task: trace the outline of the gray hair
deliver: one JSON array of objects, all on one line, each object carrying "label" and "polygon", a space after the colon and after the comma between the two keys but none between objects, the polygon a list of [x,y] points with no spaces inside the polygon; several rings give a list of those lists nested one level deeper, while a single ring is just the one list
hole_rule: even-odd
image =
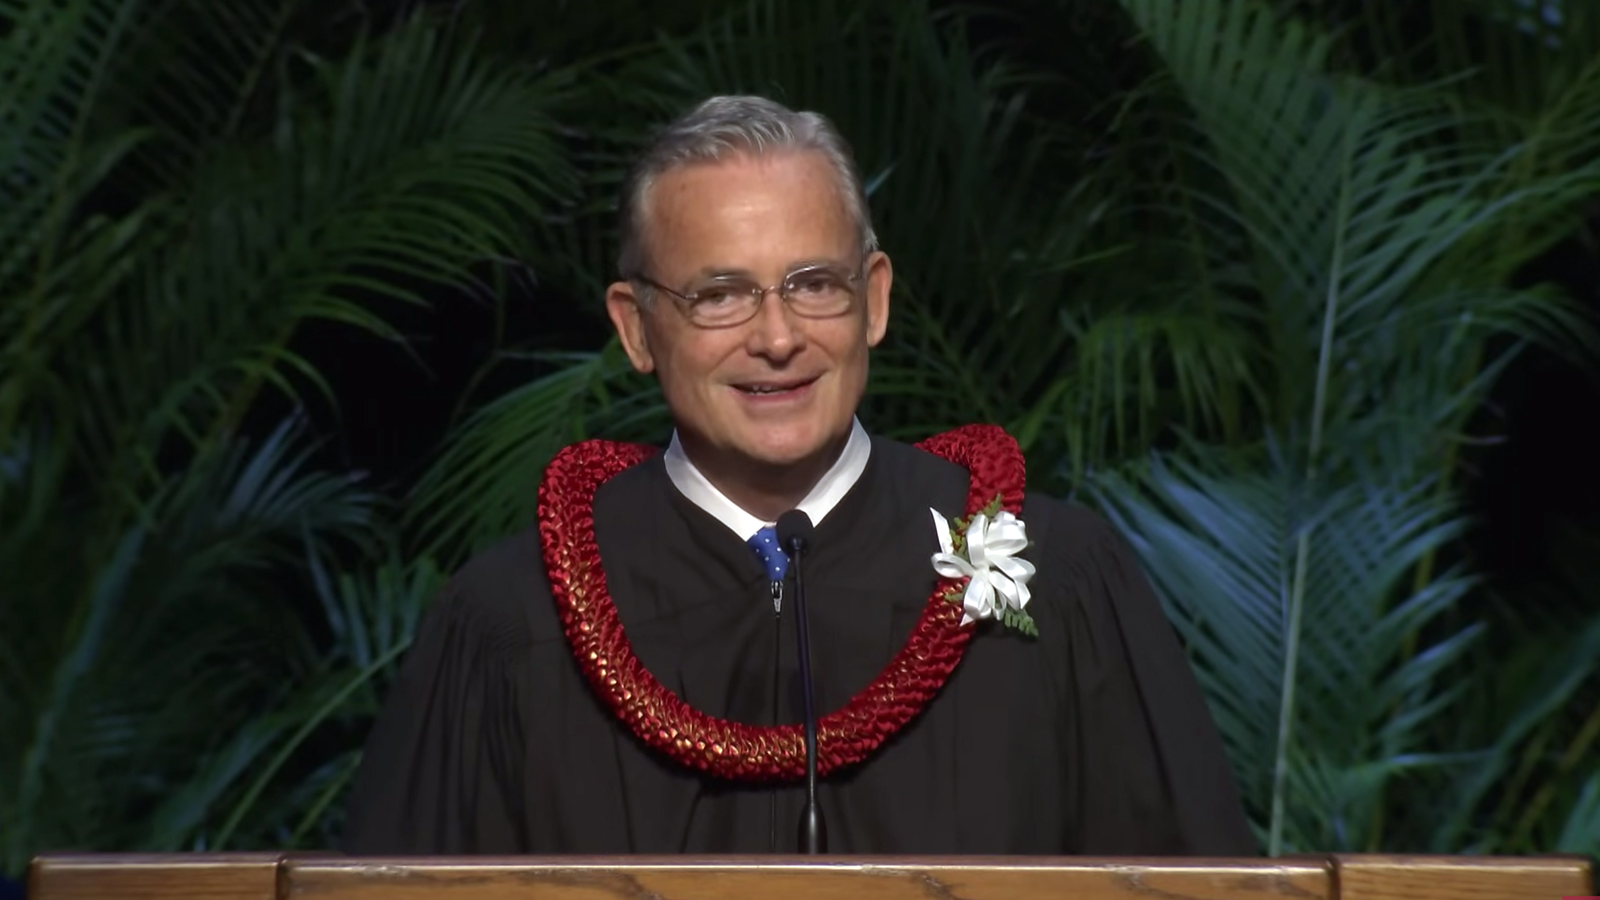
[{"label": "gray hair", "polygon": [[677,167],[695,163],[721,161],[737,154],[762,155],[786,151],[814,151],[822,154],[836,174],[847,211],[855,222],[862,252],[870,253],[878,247],[864,188],[849,145],[828,118],[813,111],[796,112],[776,102],[757,96],[719,96],[710,98],[663,129],[639,157],[624,183],[619,204],[620,248],[618,266],[621,277],[632,280],[643,274],[648,254],[644,235],[645,214],[653,187],[660,176]]}]

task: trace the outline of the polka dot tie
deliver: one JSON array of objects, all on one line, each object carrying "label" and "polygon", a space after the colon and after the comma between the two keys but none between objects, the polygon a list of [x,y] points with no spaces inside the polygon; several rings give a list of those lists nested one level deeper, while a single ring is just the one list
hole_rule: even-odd
[{"label": "polka dot tie", "polygon": [[782,581],[786,573],[789,560],[786,553],[779,544],[775,528],[770,526],[762,528],[746,542],[764,565],[772,581]]}]

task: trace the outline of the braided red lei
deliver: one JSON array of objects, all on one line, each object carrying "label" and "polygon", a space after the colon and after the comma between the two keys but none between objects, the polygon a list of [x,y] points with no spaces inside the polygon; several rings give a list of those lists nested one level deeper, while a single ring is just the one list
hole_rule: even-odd
[{"label": "braided red lei", "polygon": [[[806,770],[802,726],[755,726],[719,719],[695,710],[667,689],[635,658],[608,590],[594,533],[593,498],[600,484],[658,452],[649,446],[593,440],[567,447],[552,460],[540,488],[538,511],[544,562],[565,635],[577,661],[597,696],[646,744],[688,767],[731,780],[764,781],[801,778]],[[859,763],[924,709],[953,673],[971,636],[971,627],[961,627],[962,605],[945,597],[954,581],[941,578],[905,645],[875,680],[840,709],[823,717],[818,724],[818,774]],[[966,515],[970,516],[1000,496],[1002,508],[1020,515],[1025,475],[1023,457],[1015,441],[998,426],[969,425],[928,439],[916,446],[970,470]]]}]

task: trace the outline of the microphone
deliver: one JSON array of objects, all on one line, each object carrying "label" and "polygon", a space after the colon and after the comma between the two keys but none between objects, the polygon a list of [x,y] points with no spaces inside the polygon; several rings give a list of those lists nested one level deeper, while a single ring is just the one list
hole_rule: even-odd
[{"label": "microphone", "polygon": [[812,537],[814,528],[809,516],[801,510],[791,510],[778,518],[776,528],[779,543],[788,553],[795,582],[795,608],[799,663],[802,686],[806,759],[806,799],[799,826],[800,851],[809,854],[826,853],[826,830],[816,793],[817,769],[817,719],[814,706],[814,690],[810,665],[808,621],[802,564],[802,557]]}]

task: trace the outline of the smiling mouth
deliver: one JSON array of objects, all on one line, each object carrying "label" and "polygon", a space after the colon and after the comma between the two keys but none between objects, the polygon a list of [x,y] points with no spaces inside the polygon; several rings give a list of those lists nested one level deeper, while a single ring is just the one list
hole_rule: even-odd
[{"label": "smiling mouth", "polygon": [[765,383],[733,384],[734,388],[742,393],[752,396],[769,396],[792,392],[802,389],[816,382],[817,378],[813,377],[808,379],[778,383]]}]

